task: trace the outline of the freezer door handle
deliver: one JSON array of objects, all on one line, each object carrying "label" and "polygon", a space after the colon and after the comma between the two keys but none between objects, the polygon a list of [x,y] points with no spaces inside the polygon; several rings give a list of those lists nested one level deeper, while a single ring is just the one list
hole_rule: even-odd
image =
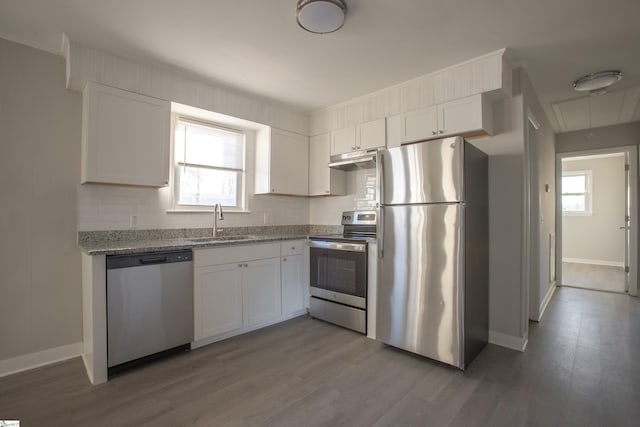
[{"label": "freezer door handle", "polygon": [[379,245],[378,243],[379,258],[384,258],[385,227],[384,214],[384,158],[381,152],[378,153],[377,172],[378,176],[377,177],[379,192],[379,201],[378,199],[379,207],[379,224],[378,231],[380,238]]}]

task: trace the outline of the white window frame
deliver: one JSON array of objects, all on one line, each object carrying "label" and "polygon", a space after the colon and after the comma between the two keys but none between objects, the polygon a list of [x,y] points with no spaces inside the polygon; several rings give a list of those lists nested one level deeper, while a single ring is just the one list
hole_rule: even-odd
[{"label": "white window frame", "polygon": [[593,213],[592,208],[593,195],[592,186],[592,170],[577,170],[575,171],[562,171],[562,178],[572,176],[585,176],[585,193],[570,193],[566,192],[562,188],[561,201],[563,200],[563,196],[568,195],[585,195],[585,211],[565,211],[561,205],[562,215],[567,216],[592,216]]},{"label": "white window frame", "polygon": [[185,122],[230,132],[241,134],[243,138],[243,155],[241,176],[239,188],[239,206],[223,206],[224,212],[248,213],[247,206],[247,180],[248,176],[247,167],[247,150],[248,146],[246,130],[234,128],[221,124],[182,114],[172,114],[171,137],[171,160],[172,202],[173,208],[168,212],[212,212],[214,205],[200,205],[178,204],[180,187],[179,176],[179,168],[180,166],[176,160],[175,152],[176,148],[175,137],[176,128],[180,122]]}]

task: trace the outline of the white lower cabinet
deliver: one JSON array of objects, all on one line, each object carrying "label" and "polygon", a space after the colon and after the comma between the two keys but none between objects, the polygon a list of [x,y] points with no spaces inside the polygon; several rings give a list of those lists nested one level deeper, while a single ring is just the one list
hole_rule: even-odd
[{"label": "white lower cabinet", "polygon": [[286,241],[281,243],[281,251],[282,255],[281,262],[282,290],[282,313],[285,317],[305,309],[307,305],[309,280],[308,279],[308,270],[305,266],[308,259],[308,247],[305,240],[298,240],[296,241]]},{"label": "white lower cabinet", "polygon": [[236,330],[243,327],[243,314],[242,267],[235,263],[196,268],[194,277],[195,283],[195,301],[194,309],[195,319],[194,332],[196,340]]},{"label": "white lower cabinet", "polygon": [[275,323],[304,313],[308,296],[308,270],[304,255],[308,258],[308,250],[305,239],[272,243],[234,246],[219,248],[194,250],[194,307],[195,347]]},{"label": "white lower cabinet", "polygon": [[281,295],[280,262],[280,258],[271,258],[269,259],[254,261],[247,263],[244,272],[244,311],[243,322],[244,326],[251,326],[274,320],[281,316]]}]

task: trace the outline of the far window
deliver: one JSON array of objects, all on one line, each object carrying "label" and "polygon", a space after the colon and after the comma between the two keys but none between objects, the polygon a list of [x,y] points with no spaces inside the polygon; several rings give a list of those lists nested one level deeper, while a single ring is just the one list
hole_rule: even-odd
[{"label": "far window", "polygon": [[233,209],[243,209],[245,173],[245,138],[242,132],[206,124],[195,122],[182,118],[178,118],[175,123],[175,167],[176,201],[178,205],[197,206],[213,206],[218,203],[225,207]]},{"label": "far window", "polygon": [[591,215],[592,211],[592,196],[591,191],[592,171],[563,171],[562,178],[562,210],[564,214],[575,215]]}]

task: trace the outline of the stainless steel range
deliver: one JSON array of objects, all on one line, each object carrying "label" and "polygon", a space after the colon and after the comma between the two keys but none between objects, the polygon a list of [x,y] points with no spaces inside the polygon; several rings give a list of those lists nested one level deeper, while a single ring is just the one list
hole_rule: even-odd
[{"label": "stainless steel range", "polygon": [[367,296],[368,246],[376,237],[376,211],[347,211],[342,214],[343,235],[310,236],[310,316],[367,334]]}]

